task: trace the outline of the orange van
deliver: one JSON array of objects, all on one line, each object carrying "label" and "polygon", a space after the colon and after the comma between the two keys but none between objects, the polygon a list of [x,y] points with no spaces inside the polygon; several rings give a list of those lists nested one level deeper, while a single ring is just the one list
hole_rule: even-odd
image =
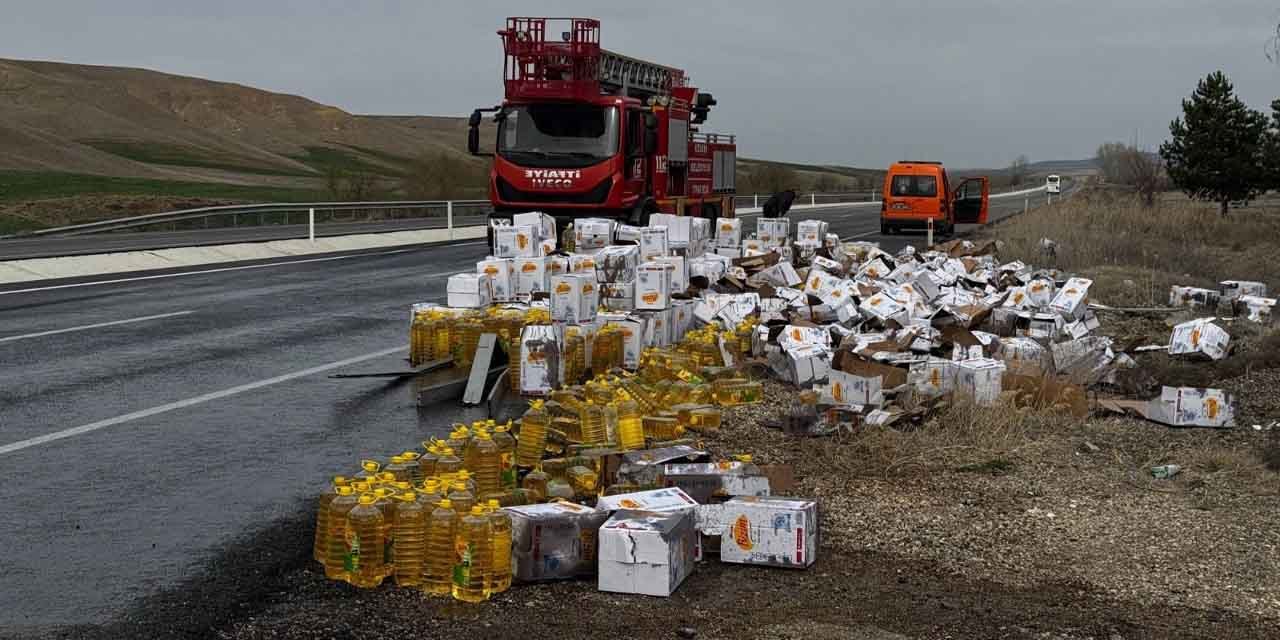
[{"label": "orange van", "polygon": [[964,179],[953,188],[945,168],[939,162],[902,161],[891,165],[886,175],[883,187],[881,214],[881,233],[886,235],[906,229],[927,229],[932,219],[934,231],[940,235],[953,235],[956,224],[986,224],[988,216],[989,179],[985,177]]}]

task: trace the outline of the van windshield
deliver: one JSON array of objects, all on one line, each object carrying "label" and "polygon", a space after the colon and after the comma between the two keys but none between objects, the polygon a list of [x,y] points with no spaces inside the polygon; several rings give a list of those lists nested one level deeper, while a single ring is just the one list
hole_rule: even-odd
[{"label": "van windshield", "polygon": [[893,177],[891,185],[891,195],[898,197],[937,197],[937,182],[935,176],[899,175]]}]

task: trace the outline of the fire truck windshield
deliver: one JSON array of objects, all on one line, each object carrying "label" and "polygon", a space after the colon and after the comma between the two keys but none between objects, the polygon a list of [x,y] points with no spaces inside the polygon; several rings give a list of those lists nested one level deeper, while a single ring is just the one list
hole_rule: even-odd
[{"label": "fire truck windshield", "polygon": [[619,116],[617,108],[580,104],[558,104],[550,103],[507,107],[499,130],[498,149],[502,155],[519,164],[529,166],[587,166],[611,157],[617,153],[619,144]]}]

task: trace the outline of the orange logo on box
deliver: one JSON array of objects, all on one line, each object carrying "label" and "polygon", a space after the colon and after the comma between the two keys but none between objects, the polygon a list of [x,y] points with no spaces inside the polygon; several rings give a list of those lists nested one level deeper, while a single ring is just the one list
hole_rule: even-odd
[{"label": "orange logo on box", "polygon": [[1200,337],[1201,332],[1199,328],[1193,330],[1190,337],[1191,339],[1192,346],[1197,348],[1199,347]]},{"label": "orange logo on box", "polygon": [[1024,298],[1024,296],[1021,292],[1014,294],[1014,300],[1015,304],[1021,304]]},{"label": "orange logo on box", "polygon": [[727,224],[722,224],[721,229],[721,230],[726,232],[730,232],[734,229],[732,224],[729,224],[725,223]]},{"label": "orange logo on box", "polygon": [[745,515],[741,515],[735,521],[732,528],[732,533],[734,541],[742,550],[749,551],[753,549],[754,545],[750,538],[750,521]]},{"label": "orange logo on box", "polygon": [[531,262],[527,262],[522,265],[521,270],[523,273],[527,273],[536,272],[538,269],[538,264]]},{"label": "orange logo on box", "polygon": [[594,285],[590,284],[591,283],[587,283],[583,285],[582,291],[585,295],[594,292]]},{"label": "orange logo on box", "polygon": [[844,396],[843,387],[841,383],[837,382],[833,386],[833,395],[834,399],[838,402],[844,402]]},{"label": "orange logo on box", "polygon": [[659,293],[655,292],[651,292],[643,295],[642,299],[645,303],[652,304],[656,303],[659,298]]},{"label": "orange logo on box", "polygon": [[641,504],[631,499],[622,499],[619,504],[622,508],[629,509],[637,509],[641,508]]},{"label": "orange logo on box", "polygon": [[580,268],[585,269],[594,268],[595,264],[593,260],[588,259],[584,260],[580,263]]},{"label": "orange logo on box", "polygon": [[930,385],[936,387],[940,387],[940,370],[935,368],[931,370],[930,377]]},{"label": "orange logo on box", "polygon": [[795,328],[792,332],[792,338],[797,341],[803,341],[803,334],[799,328]]},{"label": "orange logo on box", "polygon": [[909,285],[903,285],[902,288],[905,292],[909,293],[913,293],[914,292],[911,286]]},{"label": "orange logo on box", "polygon": [[522,250],[526,248],[529,244],[529,239],[526,235],[522,234],[517,234],[516,239],[517,247]]},{"label": "orange logo on box", "polygon": [[494,276],[499,272],[497,268],[493,266],[487,266],[484,270],[485,275]]},{"label": "orange logo on box", "polygon": [[872,277],[873,278],[878,278],[878,270],[874,268],[872,268],[867,271],[868,275]]},{"label": "orange logo on box", "polygon": [[1045,289],[1045,285],[1042,283],[1036,283],[1031,285],[1031,291],[1037,293]]},{"label": "orange logo on box", "polygon": [[870,300],[870,304],[874,306],[878,306],[882,303],[882,299],[877,296],[878,297],[874,297]]},{"label": "orange logo on box", "polygon": [[528,352],[526,359],[530,362],[537,362],[542,361],[546,359],[546,354],[542,351],[537,350]]},{"label": "orange logo on box", "polygon": [[820,279],[815,276],[812,280],[810,284],[810,288],[817,289],[820,285]]},{"label": "orange logo on box", "polygon": [[627,328],[623,328],[621,332],[624,338],[630,339],[634,334],[632,330]]},{"label": "orange logo on box", "polygon": [[1068,288],[1063,292],[1067,295],[1075,295],[1078,291],[1074,288]]},{"label": "orange logo on box", "polygon": [[565,282],[560,282],[556,287],[555,292],[558,294],[566,294],[572,292],[572,286]]},{"label": "orange logo on box", "polygon": [[1206,398],[1205,403],[1207,416],[1209,420],[1215,419],[1218,412],[1218,403],[1216,398]]}]

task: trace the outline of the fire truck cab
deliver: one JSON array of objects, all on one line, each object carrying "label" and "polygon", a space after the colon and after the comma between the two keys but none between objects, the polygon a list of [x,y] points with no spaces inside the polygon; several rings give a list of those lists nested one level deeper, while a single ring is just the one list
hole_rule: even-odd
[{"label": "fire truck cab", "polygon": [[469,121],[468,149],[480,156],[479,128],[485,113],[492,113],[498,132],[489,179],[489,195],[497,218],[525,211],[542,211],[556,217],[562,225],[580,217],[610,217],[640,225],[648,224],[649,215],[658,211],[707,217],[732,216],[737,144],[733,136],[697,132],[716,100],[690,86],[683,71],[608,52],[600,47],[600,22],[590,18],[508,18],[506,29],[498,32],[504,46],[504,101],[497,107],[475,110]]}]

